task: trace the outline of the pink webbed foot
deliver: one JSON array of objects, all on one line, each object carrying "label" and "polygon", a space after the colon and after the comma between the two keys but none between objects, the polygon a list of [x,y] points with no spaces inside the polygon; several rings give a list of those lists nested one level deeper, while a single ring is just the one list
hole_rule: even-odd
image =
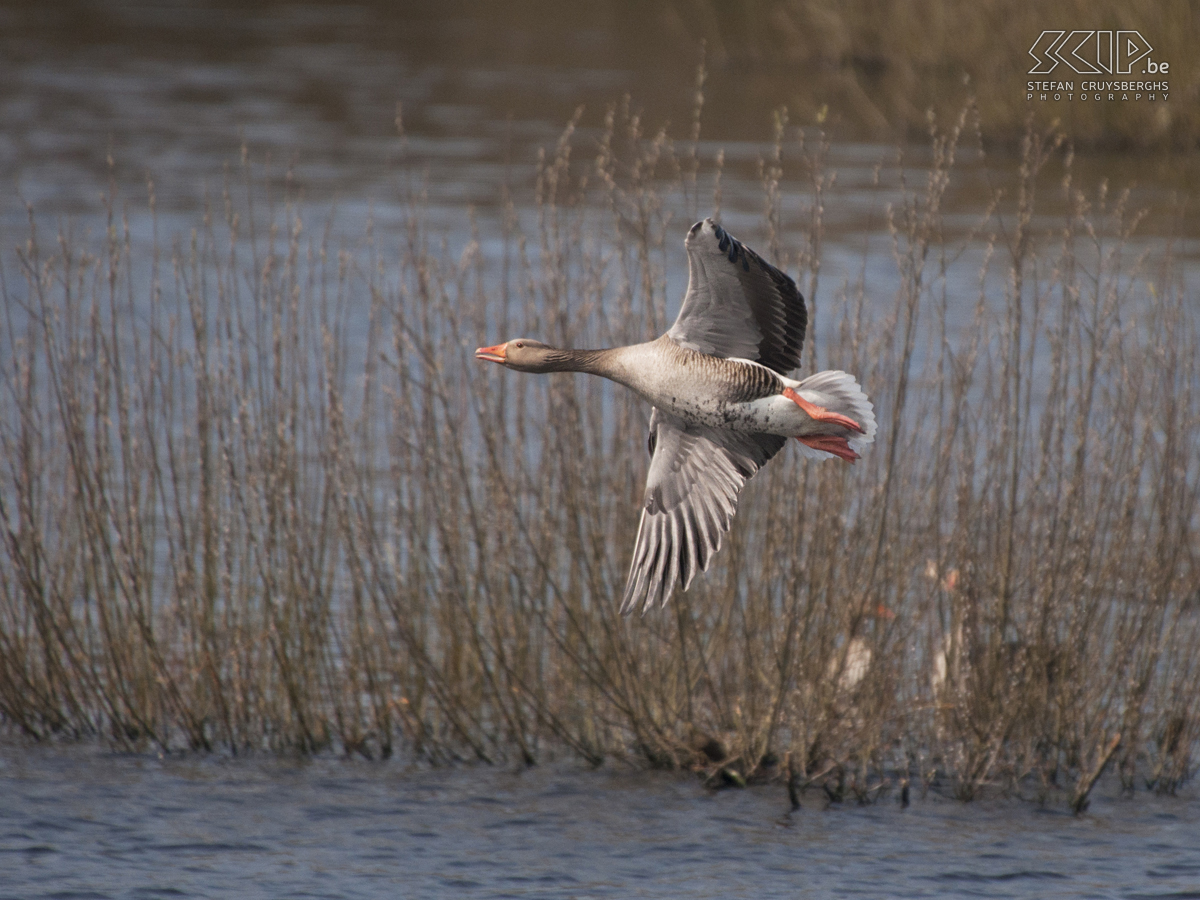
[{"label": "pink webbed foot", "polygon": [[854,449],[850,447],[846,438],[842,437],[826,435],[809,437],[796,437],[797,440],[814,449],[831,453],[849,462],[853,462],[861,457]]},{"label": "pink webbed foot", "polygon": [[[794,402],[811,418],[815,421],[840,425],[850,430],[862,434],[866,432],[858,423],[846,416],[829,411],[806,400],[789,387],[784,389],[783,395]],[[858,458],[857,453],[853,458]],[[807,444],[807,440],[802,439]]]}]

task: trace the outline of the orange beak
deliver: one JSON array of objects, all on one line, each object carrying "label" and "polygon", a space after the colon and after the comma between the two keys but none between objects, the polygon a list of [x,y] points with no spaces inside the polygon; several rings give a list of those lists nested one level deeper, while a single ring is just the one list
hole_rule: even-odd
[{"label": "orange beak", "polygon": [[503,364],[506,360],[506,354],[507,342],[496,346],[478,348],[475,352],[475,359],[490,361]]}]

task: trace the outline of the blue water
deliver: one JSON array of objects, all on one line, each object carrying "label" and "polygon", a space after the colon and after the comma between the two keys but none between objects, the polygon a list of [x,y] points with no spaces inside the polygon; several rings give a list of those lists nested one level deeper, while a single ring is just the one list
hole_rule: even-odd
[{"label": "blue water", "polygon": [[397,763],[120,756],[88,749],[8,747],[0,752],[0,898],[145,898],[646,897],[876,897],[1101,898],[1200,897],[1200,801],[1100,791],[1088,812],[1079,818],[1011,798],[965,804],[930,793],[904,810],[891,798],[872,806],[826,806],[816,793],[807,794],[804,809],[788,816],[785,792],[779,785],[711,793],[688,775],[647,773],[617,766],[591,771],[567,764],[520,771],[472,767],[454,770],[416,769]]}]

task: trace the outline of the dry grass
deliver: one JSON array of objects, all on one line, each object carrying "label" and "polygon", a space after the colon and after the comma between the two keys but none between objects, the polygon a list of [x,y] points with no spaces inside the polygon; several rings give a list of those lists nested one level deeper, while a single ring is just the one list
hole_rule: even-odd
[{"label": "dry grass", "polygon": [[[933,137],[929,170],[894,175],[903,193],[886,211],[899,287],[891,297],[861,279],[830,292],[820,280],[822,203],[807,204],[796,228],[783,227],[779,153],[763,162],[765,216],[760,236],[742,235],[789,266],[834,337],[805,358],[856,372],[878,406],[880,439],[858,466],[811,465],[787,451],[747,488],[733,531],[710,573],[663,610],[623,620],[617,613],[644,480],[647,408],[605,382],[576,376],[537,378],[480,367],[472,348],[522,333],[577,347],[625,343],[661,332],[667,321],[665,259],[680,252],[684,208],[705,210],[716,173],[618,107],[598,144],[567,134],[539,165],[536,224],[521,228],[516,212],[453,257],[425,230],[415,201],[403,243],[384,247],[371,231],[343,246],[253,176],[228,190],[191,235],[137,247],[116,204],[103,238],[31,235],[3,267],[4,326],[0,344],[0,715],[8,727],[39,739],[101,737],[123,747],[405,754],[428,760],[538,761],[557,754],[694,768],[716,783],[775,778],[865,802],[891,789],[945,782],[964,800],[999,786],[1084,807],[1094,779],[1112,761],[1126,784],[1172,791],[1194,772],[1200,725],[1200,618],[1197,614],[1200,381],[1196,311],[1169,253],[1138,257],[1129,240],[1138,219],[1123,197],[1075,190],[1070,157],[1052,136],[1029,134],[1013,192],[999,196],[965,239],[947,239],[942,207],[969,117]],[[820,141],[801,152],[817,200],[831,185]],[[1051,221],[1038,216],[1038,193],[1056,192],[1070,212]]]}]

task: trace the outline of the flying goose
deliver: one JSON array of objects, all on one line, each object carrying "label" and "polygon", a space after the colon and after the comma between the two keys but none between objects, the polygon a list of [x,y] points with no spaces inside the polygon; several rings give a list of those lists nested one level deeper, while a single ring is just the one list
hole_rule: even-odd
[{"label": "flying goose", "polygon": [[654,341],[603,350],[565,350],[523,337],[476,350],[475,356],[523,372],[580,372],[599,375],[629,387],[652,404],[648,441],[651,457],[642,513],[620,612],[628,613],[641,603],[644,613],[656,602],[665,605],[678,579],[686,591],[696,571],[706,571],[732,521],[740,488],[794,436],[806,458],[855,460],[877,432],[872,405],[852,375],[825,370],[799,382],[786,376],[799,365],[807,324],[806,304],[792,279],[757,255],[709,218],[692,226],[685,241],[689,262],[689,284],[677,319],[668,332]]}]

